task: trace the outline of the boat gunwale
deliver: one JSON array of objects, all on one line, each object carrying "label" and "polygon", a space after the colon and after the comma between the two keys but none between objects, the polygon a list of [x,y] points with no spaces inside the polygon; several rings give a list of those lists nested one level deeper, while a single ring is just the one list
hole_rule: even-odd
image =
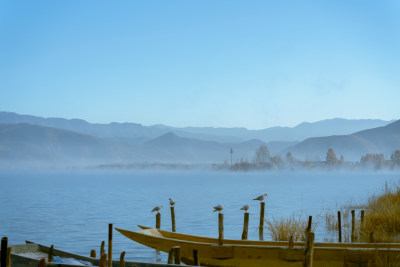
[{"label": "boat gunwale", "polygon": [[[400,243],[341,243],[315,242],[313,247],[320,248],[341,248],[358,249],[365,248],[396,249],[400,249]],[[162,234],[164,233],[169,236],[170,239],[184,240],[192,242],[203,243],[217,244],[218,240],[217,238],[198,236],[185,234],[181,233],[172,232],[140,225],[137,226],[144,230],[151,229],[155,229],[162,235],[166,238],[168,238]],[[227,239],[223,239],[224,243],[227,245],[242,245],[265,246],[288,246],[289,241],[267,241],[249,240]],[[293,246],[300,246],[304,247],[305,242],[301,241],[295,241]],[[203,239],[211,242],[202,242],[191,240],[191,238],[196,239]],[[176,238],[170,237],[175,236]]]}]

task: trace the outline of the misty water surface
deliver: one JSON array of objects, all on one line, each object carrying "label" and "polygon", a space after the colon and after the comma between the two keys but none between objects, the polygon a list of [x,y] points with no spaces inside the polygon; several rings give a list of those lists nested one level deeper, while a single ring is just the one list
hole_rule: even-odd
[{"label": "misty water surface", "polygon": [[[400,177],[395,174],[373,173],[255,173],[203,172],[142,172],[138,171],[124,172],[98,171],[33,172],[1,171],[0,176],[0,236],[8,236],[10,244],[19,244],[28,239],[48,245],[53,244],[57,248],[88,256],[91,249],[96,249],[98,254],[101,240],[107,241],[108,223],[113,223],[115,227],[136,230],[138,224],[155,226],[155,214],[149,211],[155,206],[163,205],[162,216],[162,228],[167,230],[171,229],[168,198],[173,197],[177,203],[175,208],[177,231],[189,234],[218,237],[217,213],[212,212],[212,207],[220,203],[224,205],[225,237],[239,239],[242,231],[243,213],[239,210],[243,204],[250,204],[249,239],[258,239],[259,203],[251,199],[264,193],[268,193],[266,204],[266,218],[287,217],[293,214],[307,216],[312,214],[314,223],[320,221],[316,231],[316,240],[321,241],[329,237],[324,227],[322,216],[326,210],[336,210],[344,204],[365,202],[371,194],[380,192],[386,181],[395,181]],[[135,243],[114,231],[113,259],[117,259],[122,251],[126,251],[126,259],[153,262],[160,260],[166,263],[166,254],[157,255],[154,250]],[[266,230],[264,239],[271,240]]]}]

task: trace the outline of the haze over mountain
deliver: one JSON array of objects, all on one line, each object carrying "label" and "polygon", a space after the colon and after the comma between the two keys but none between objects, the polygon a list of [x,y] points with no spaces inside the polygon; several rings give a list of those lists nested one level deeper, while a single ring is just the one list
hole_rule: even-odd
[{"label": "haze over mountain", "polygon": [[[283,155],[290,150],[296,158],[324,159],[328,148],[334,148],[338,156],[344,155],[346,160],[359,160],[364,153],[383,153],[387,156],[400,146],[399,127],[399,120],[386,126],[387,122],[379,120],[355,120],[335,119],[322,121],[314,123],[303,123],[293,128],[283,127],[275,127],[262,130],[248,130],[244,128],[198,128],[194,127],[178,128],[161,125],[148,126],[132,123],[92,124],[85,121],[76,119],[44,118],[5,112],[0,112],[0,165],[16,165],[22,162],[31,164],[70,165],[85,165],[109,163],[153,162],[174,163],[221,163],[225,161],[230,162],[230,149],[233,148],[233,161],[237,162],[242,159],[253,160],[256,151],[260,146],[266,144],[272,155],[277,154]],[[311,135],[329,133],[328,137],[311,137],[300,143],[288,140]],[[352,132],[348,135],[333,135],[338,132],[347,132],[364,127],[369,127],[373,129]],[[371,127],[371,125],[386,125],[382,127]],[[264,143],[263,140],[275,140]]]},{"label": "haze over mountain", "polygon": [[185,138],[169,133],[140,144],[126,144],[65,130],[43,126],[23,123],[19,124],[0,124],[0,166],[19,166],[19,165],[52,167],[63,166],[85,166],[97,164],[147,162],[178,163],[220,163],[231,158],[229,152],[233,147],[235,160],[241,160],[237,157],[249,159],[253,157],[257,148],[264,143],[258,140],[253,140],[241,143],[229,144]]},{"label": "haze over mountain", "polygon": [[302,123],[293,128],[287,127],[273,127],[260,130],[249,130],[245,128],[224,128],[202,127],[188,127],[180,128],[162,125],[145,126],[135,123],[92,124],[80,119],[46,118],[28,115],[21,115],[9,112],[0,112],[0,123],[14,124],[17,123],[27,123],[63,129],[108,139],[133,143],[138,143],[155,138],[167,133],[172,132],[182,137],[192,138],[202,140],[229,143],[241,142],[253,139],[258,139],[266,143],[274,141],[285,142],[298,142],[311,137],[334,135],[344,135],[367,129],[384,126],[394,121],[373,120],[367,119],[362,120],[332,119],[325,120],[312,123]]},{"label": "haze over mountain", "polygon": [[360,160],[361,155],[368,153],[383,153],[387,159],[396,149],[400,149],[400,120],[399,120],[385,126],[361,131],[348,135],[337,135],[322,137],[309,138],[300,143],[286,149],[286,152],[291,151],[295,157],[302,158],[325,160],[326,155],[328,148],[333,148],[338,158],[342,155],[344,156],[345,160],[352,160],[350,161]]}]

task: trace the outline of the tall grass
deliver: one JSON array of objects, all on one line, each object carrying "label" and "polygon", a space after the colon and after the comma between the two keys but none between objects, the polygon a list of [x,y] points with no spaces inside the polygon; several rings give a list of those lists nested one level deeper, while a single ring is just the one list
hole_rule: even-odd
[{"label": "tall grass", "polygon": [[[380,194],[371,196],[368,200],[367,205],[355,207],[351,205],[348,205],[342,208],[342,242],[351,242],[351,218],[350,211],[355,208],[356,212],[356,224],[355,233],[356,241],[366,242],[370,242],[370,233],[373,233],[374,238],[374,242],[399,242],[400,238],[400,183],[385,183],[384,188]],[[326,228],[331,231],[338,231],[337,213],[328,212],[325,216]],[[366,210],[365,219],[365,225],[361,227],[359,212],[362,208]]]},{"label": "tall grass", "polygon": [[[295,216],[294,214],[288,218],[281,218],[277,219],[273,217],[272,220],[266,220],[266,227],[274,241],[289,241],[291,235],[295,241],[305,241],[305,234],[308,223],[306,219],[301,216]],[[313,229],[316,226],[314,225]]]},{"label": "tall grass", "polygon": [[374,237],[376,242],[393,242],[399,239],[398,236],[400,233],[400,183],[391,183],[386,182],[383,191],[380,195],[375,195],[369,198],[367,207],[366,208],[366,213],[365,232],[367,233],[374,232]]}]

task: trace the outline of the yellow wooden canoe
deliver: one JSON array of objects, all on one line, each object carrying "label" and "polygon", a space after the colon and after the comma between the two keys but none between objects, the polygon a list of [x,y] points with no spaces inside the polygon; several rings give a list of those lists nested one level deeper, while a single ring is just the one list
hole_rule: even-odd
[{"label": "yellow wooden canoe", "polygon": [[[375,248],[396,249],[400,249],[400,243],[339,243],[317,242],[313,245],[316,247],[349,248]],[[174,239],[205,243],[218,244],[218,239],[214,238],[198,236],[190,235],[162,230],[158,229],[157,231],[164,237]],[[288,241],[266,241],[248,240],[244,240],[224,239],[224,244],[235,245],[246,245],[269,246],[288,246]],[[294,246],[299,246],[304,247],[304,242],[300,241],[301,242],[294,242]],[[144,230],[153,228],[150,227],[140,225],[137,226]]]},{"label": "yellow wooden canoe", "polygon": [[[196,242],[194,236],[187,235],[183,235],[186,238],[178,239],[182,234],[168,235],[173,233],[165,231],[159,231],[155,229],[146,229],[138,231],[130,231],[116,228],[120,233],[132,240],[144,245],[167,253],[173,247],[178,245],[181,249],[181,253],[182,261],[187,264],[193,264],[193,250],[197,248],[199,261],[202,266],[252,266],[256,267],[261,266],[279,267],[277,266],[298,267],[303,266],[304,256],[304,248],[297,243],[290,249],[287,244],[277,243],[269,245],[265,240],[261,245],[259,241],[242,241],[238,243],[233,243],[233,241],[224,240],[224,245],[218,245],[213,241],[207,242],[208,238],[204,237],[197,237]],[[353,266],[374,266],[374,263],[380,262],[387,266],[390,264],[398,264],[400,261],[400,248],[377,247],[355,248],[342,246],[338,247],[323,247],[319,246],[314,248],[313,267],[319,267],[330,266],[334,267]],[[251,243],[253,242],[259,243],[258,245]]]}]

